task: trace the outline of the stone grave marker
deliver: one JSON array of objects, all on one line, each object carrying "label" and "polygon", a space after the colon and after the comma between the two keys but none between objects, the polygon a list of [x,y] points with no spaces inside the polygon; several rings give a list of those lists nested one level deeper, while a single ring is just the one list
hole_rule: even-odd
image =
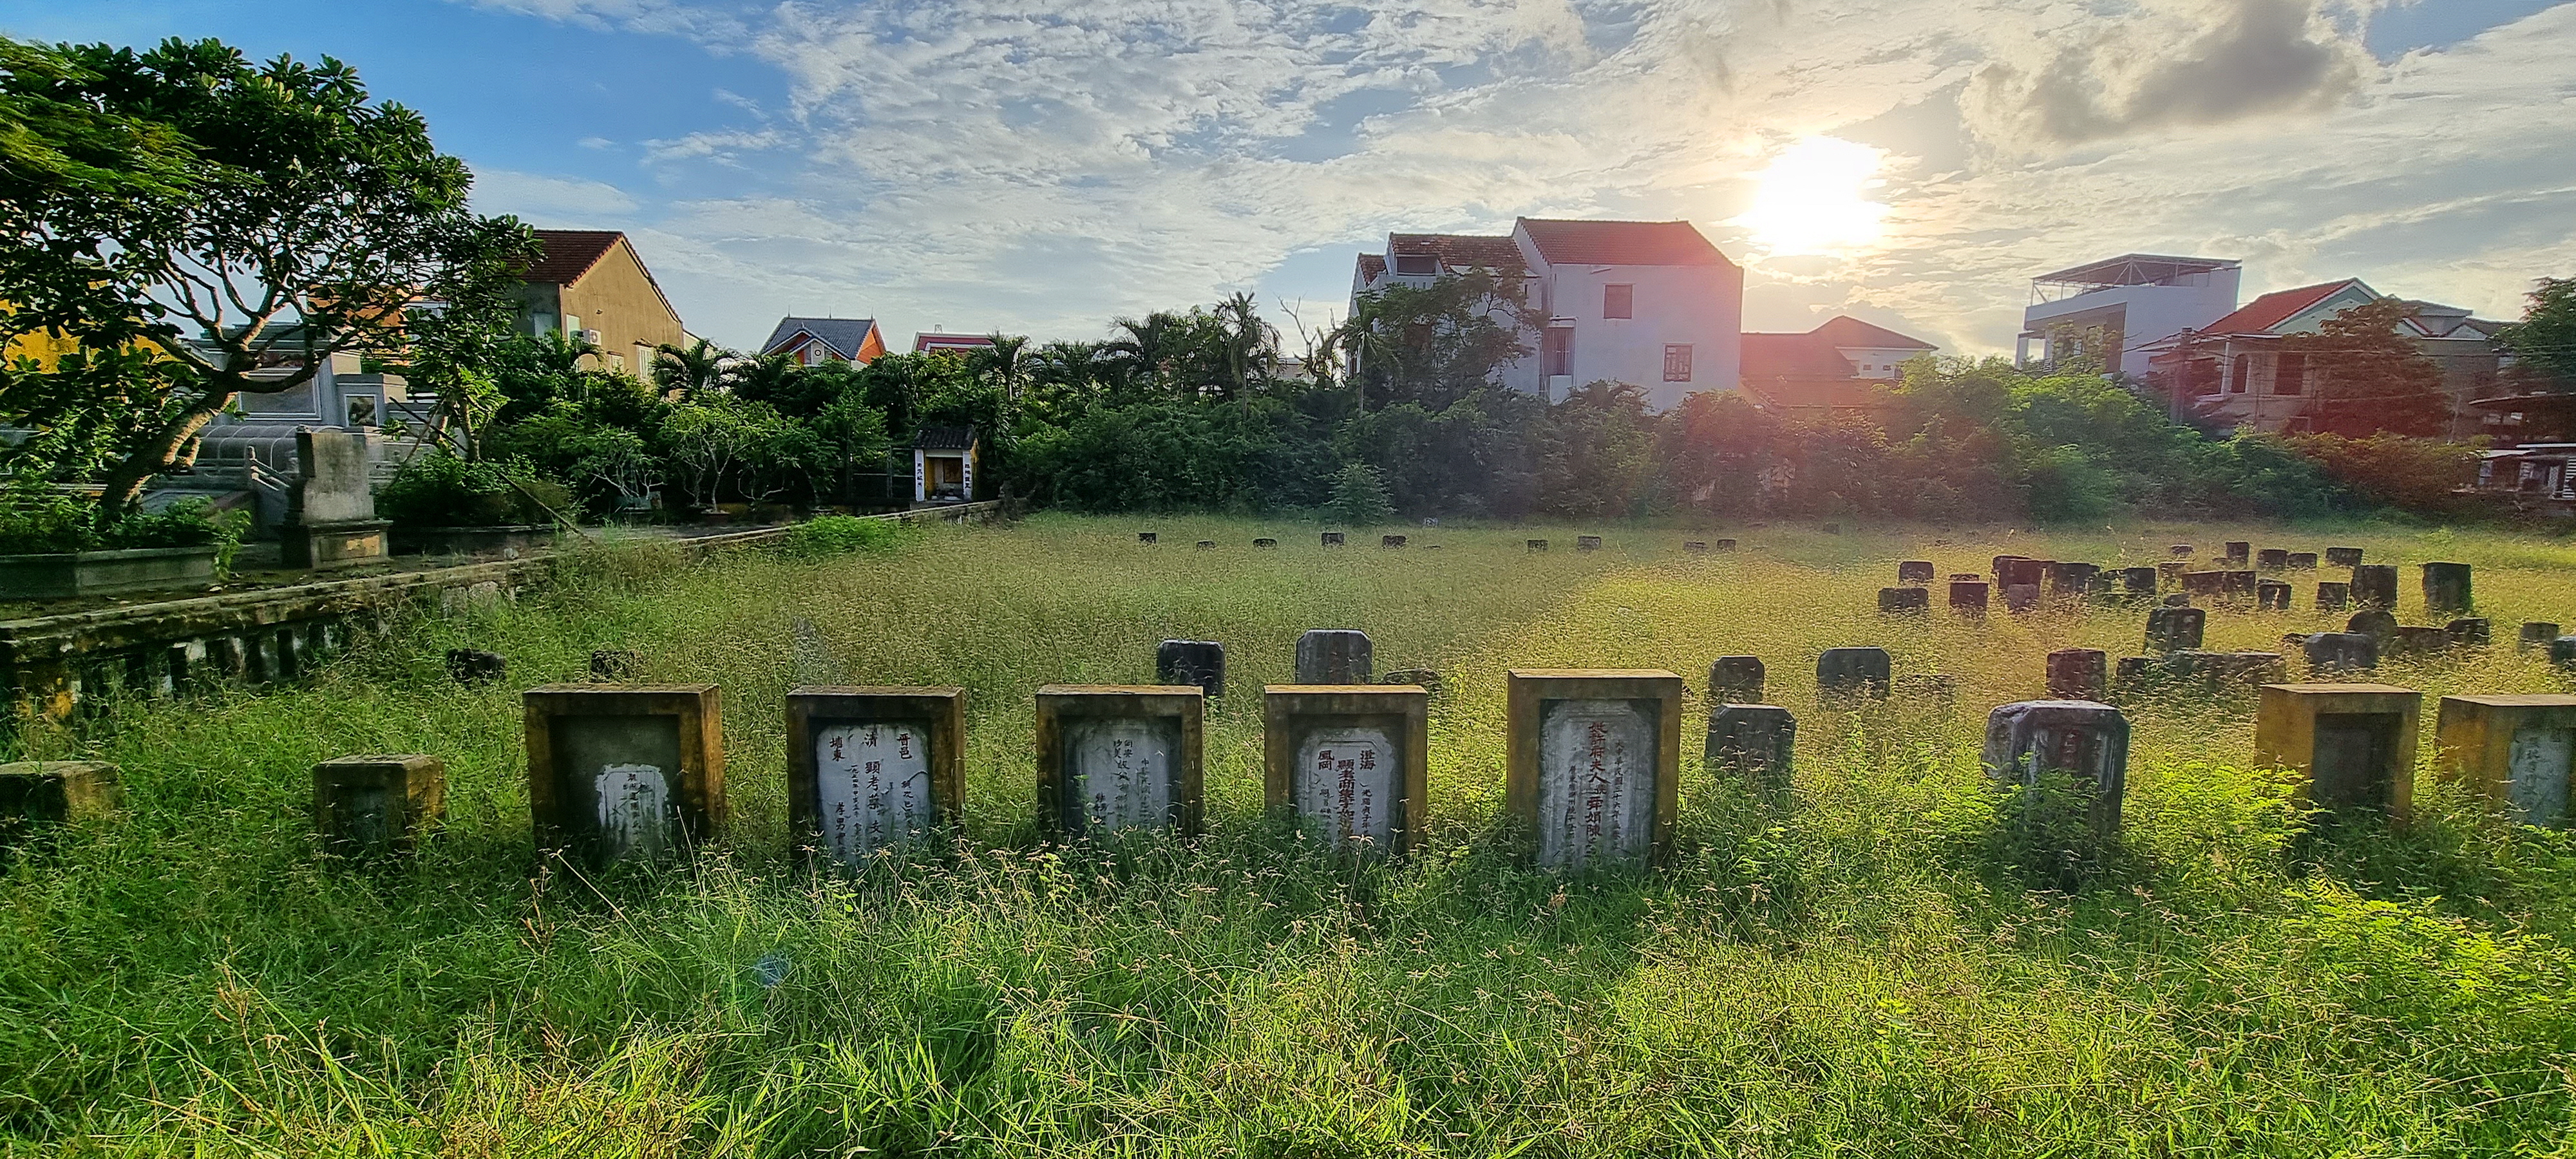
[{"label": "stone grave marker", "polygon": [[2238,570],[2225,572],[2225,598],[2234,601],[2252,600],[2258,595],[2260,581],[2258,572],[2250,570]]},{"label": "stone grave marker", "polygon": [[1407,536],[1402,534],[1386,534],[1381,536],[1381,549],[1401,549],[1407,544]]},{"label": "stone grave marker", "polygon": [[2444,626],[2443,630],[2453,645],[2483,648],[2491,644],[2492,632],[2491,621],[2484,617],[2466,617],[2452,620]]},{"label": "stone grave marker", "polygon": [[2156,570],[2161,587],[2179,587],[2189,571],[2189,564],[2180,562],[2165,562],[2157,565]]},{"label": "stone grave marker", "polygon": [[2384,650],[2391,646],[2398,637],[2398,625],[2394,616],[2386,610],[2373,607],[2367,607],[2348,618],[2345,631],[2368,635],[2374,638]]},{"label": "stone grave marker", "polygon": [[2171,558],[2178,560],[2190,558],[2194,553],[2194,546],[2187,544],[2177,544],[2169,546],[2169,554]]},{"label": "stone grave marker", "polygon": [[499,682],[506,674],[506,659],[497,653],[471,649],[449,649],[445,657],[447,670],[451,679],[458,683],[470,686]]},{"label": "stone grave marker", "polygon": [[2081,598],[2089,592],[2094,578],[2099,570],[2096,565],[2078,562],[2056,562],[2049,568],[2049,584],[2050,594],[2058,596]]},{"label": "stone grave marker", "polygon": [[2567,828],[2571,762],[2576,756],[2576,696],[2544,694],[2445,696],[2439,701],[2436,738],[2442,775],[2467,786],[2519,823],[2554,828]]},{"label": "stone grave marker", "polygon": [[1935,578],[1937,571],[1934,563],[1930,561],[1912,560],[1898,563],[1898,583],[1903,584],[1928,584]]},{"label": "stone grave marker", "polygon": [[591,652],[589,663],[590,676],[594,681],[627,682],[638,678],[642,665],[641,652],[616,649],[601,649]]},{"label": "stone grave marker", "polygon": [[2550,644],[2550,658],[2553,665],[2563,670],[2576,671],[2576,636],[2561,636]]},{"label": "stone grave marker", "polygon": [[2020,559],[2009,564],[2009,573],[2004,582],[2009,586],[2025,585],[2045,590],[2056,561],[2046,560]]},{"label": "stone grave marker", "polygon": [[1929,606],[1929,592],[1927,588],[1917,586],[1881,588],[1878,598],[1878,609],[1883,614],[1907,614],[1927,611]]},{"label": "stone grave marker", "polygon": [[2114,678],[2116,685],[2127,689],[2154,680],[2161,663],[2161,658],[2149,656],[2132,656],[2119,658],[2114,669]]},{"label": "stone grave marker", "polygon": [[0,848],[14,849],[46,836],[53,827],[94,823],[113,815],[124,804],[118,766],[98,761],[23,761],[0,764]]},{"label": "stone grave marker", "polygon": [[2026,613],[2036,609],[2041,599],[2041,588],[2034,584],[2010,584],[2004,588],[2004,600],[2007,611],[2015,613]]},{"label": "stone grave marker", "polygon": [[1982,616],[1988,609],[1989,585],[1981,579],[1953,579],[1948,586],[1948,605],[1955,611]]},{"label": "stone grave marker", "polygon": [[1816,669],[1816,688],[1820,698],[1845,697],[1866,697],[1884,700],[1889,695],[1892,663],[1887,650],[1877,647],[1844,647],[1824,650],[1819,656]]},{"label": "stone grave marker", "polygon": [[2252,546],[2249,541],[2225,541],[2223,561],[2234,565],[2243,565],[2249,562]]},{"label": "stone grave marker", "polygon": [[1217,546],[1217,542],[1213,540],[1198,540],[1195,545],[1196,548],[1202,550],[1212,549]]},{"label": "stone grave marker", "polygon": [[2292,587],[2286,582],[2266,579],[2259,581],[2256,590],[2258,609],[2286,611],[2292,607]]},{"label": "stone grave marker", "polygon": [[1346,532],[1321,532],[1320,537],[1320,545],[1324,547],[1341,547],[1346,545]]},{"label": "stone grave marker", "polygon": [[1156,682],[1162,685],[1197,685],[1211,698],[1224,696],[1225,650],[1222,642],[1173,639],[1160,642],[1156,656]]},{"label": "stone grave marker", "polygon": [[366,435],[357,431],[327,428],[298,430],[295,435],[298,475],[287,495],[287,509],[279,529],[282,563],[290,568],[323,569],[382,562],[388,557],[386,532],[391,523],[376,517]]},{"label": "stone grave marker", "polygon": [[721,835],[727,818],[719,695],[715,685],[638,686],[558,685],[530,689],[522,695],[532,818],[538,849],[563,851],[592,864],[680,855]]},{"label": "stone grave marker", "polygon": [[2364,554],[2363,549],[2355,547],[2330,547],[2324,552],[2325,561],[2328,566],[2348,568],[2361,566]]},{"label": "stone grave marker", "polygon": [[1279,541],[1273,537],[1256,537],[1252,542],[1252,546],[1257,549],[1276,549]]},{"label": "stone grave marker", "polygon": [[1730,538],[1720,538],[1713,543],[1716,551],[1734,551],[1737,547],[1737,540]]},{"label": "stone grave marker", "polygon": [[1980,759],[1989,776],[2002,783],[2039,791],[2048,772],[2069,774],[2086,786],[2091,824],[2098,833],[2108,834],[2119,829],[2130,738],[2129,724],[2120,710],[2091,700],[2057,699],[2004,704],[1991,711]]},{"label": "stone grave marker", "polygon": [[1788,790],[1794,752],[1796,720],[1785,707],[1761,704],[1722,704],[1711,713],[1704,751],[1704,766],[1717,776],[1731,773],[1746,778],[1754,788],[1777,794]]},{"label": "stone grave marker", "polygon": [[1948,578],[1953,581],[1978,581],[1987,578],[1980,573],[1950,573]]},{"label": "stone grave marker", "polygon": [[1586,552],[1599,550],[1602,546],[1602,537],[1595,535],[1578,535],[1576,542],[1577,550]]},{"label": "stone grave marker", "polygon": [[1205,694],[1195,686],[1048,685],[1036,693],[1038,804],[1041,827],[1063,836],[1109,835],[1123,830],[1169,828],[1190,836],[1199,830],[1202,805],[1202,728]]},{"label": "stone grave marker", "polygon": [[1548,550],[1549,541],[1545,539],[1527,539],[1524,544],[1529,552],[1544,552]]},{"label": "stone grave marker", "polygon": [[1301,633],[1294,650],[1296,683],[1303,685],[1344,685],[1367,684],[1375,670],[1372,642],[1365,632],[1348,629],[1315,629]]},{"label": "stone grave marker", "polygon": [[1154,532],[1139,532],[1137,535],[1138,542],[1144,544],[1153,544],[1158,542],[1158,533]]},{"label": "stone grave marker", "polygon": [[2107,693],[2108,657],[2103,650],[2077,648],[2057,650],[2049,654],[2046,661],[2046,679],[2049,696],[2053,700],[2098,701]]},{"label": "stone grave marker", "polygon": [[1264,688],[1265,800],[1270,809],[1291,812],[1335,847],[1399,855],[1419,848],[1427,832],[1427,692],[1419,688],[1276,685]]},{"label": "stone grave marker", "polygon": [[1991,559],[1991,572],[1997,583],[2009,583],[2011,574],[2011,565],[2023,561],[2025,557],[2014,555],[1996,555]]},{"label": "stone grave marker", "polygon": [[2472,568],[2468,564],[2452,562],[2431,562],[2420,565],[2422,590],[2427,610],[2432,613],[2465,613],[2473,609]]},{"label": "stone grave marker", "polygon": [[2289,568],[2289,552],[2285,549],[2261,549],[2256,556],[2256,565],[2259,570],[2278,571]]},{"label": "stone grave marker", "polygon": [[2228,573],[2223,571],[2197,571],[2185,573],[2182,581],[2184,593],[2191,595],[2222,599],[2226,594]]},{"label": "stone grave marker", "polygon": [[2517,645],[2517,652],[2526,652],[2535,649],[2545,650],[2561,635],[2560,624],[2548,622],[2525,622],[2520,629]]},{"label": "stone grave marker", "polygon": [[2387,644],[2387,651],[2393,655],[2431,655],[2446,651],[2454,642],[2445,628],[2429,626],[2400,626],[2394,629],[2394,636]]},{"label": "stone grave marker", "polygon": [[1759,656],[1743,655],[1720,656],[1712,662],[1709,675],[1709,700],[1721,704],[1752,704],[1764,701],[1765,667]]},{"label": "stone grave marker", "polygon": [[2262,688],[2255,724],[2257,762],[2299,770],[2305,779],[2300,797],[2338,814],[2359,810],[2383,811],[2402,822],[2410,808],[2420,692],[2383,685],[2354,683],[2273,684]]},{"label": "stone grave marker", "polygon": [[2147,651],[2161,653],[2199,649],[2204,639],[2207,613],[2204,609],[2185,607],[2164,607],[2150,610],[2147,620],[2145,646]]},{"label": "stone grave marker", "polygon": [[2148,599],[2158,595],[2160,578],[2157,567],[2126,567],[2121,574],[2123,594],[2128,597],[2139,599]]},{"label": "stone grave marker", "polygon": [[315,830],[326,852],[362,860],[409,854],[416,848],[419,838],[444,820],[446,779],[443,761],[426,754],[351,755],[322,762],[314,766],[312,811]]},{"label": "stone grave marker", "polygon": [[2316,552],[2293,552],[2287,554],[2286,565],[2289,570],[2315,570],[2319,564],[2319,558]]},{"label": "stone grave marker", "polygon": [[1510,670],[1508,676],[1506,809],[1530,825],[1536,839],[1536,861],[1544,867],[1577,869],[1658,861],[1669,847],[1678,797],[1679,722],[1683,684],[1679,676],[1655,670]]},{"label": "stone grave marker", "polygon": [[796,855],[809,868],[825,862],[851,869],[862,868],[875,854],[919,840],[955,820],[963,797],[965,689],[950,687],[800,686],[789,691],[786,701],[789,824]]},{"label": "stone grave marker", "polygon": [[2397,600],[2397,569],[2390,565],[2364,565],[2353,568],[2352,595],[2355,601],[2363,606],[2394,610]]},{"label": "stone grave marker", "polygon": [[2356,632],[2315,633],[2305,638],[2302,649],[2312,676],[2320,676],[2339,671],[2366,671],[2375,669],[2378,656],[2378,640],[2369,634]]},{"label": "stone grave marker", "polygon": [[1684,552],[1696,554],[1709,552],[1709,544],[1704,541],[1684,541],[1683,546]]},{"label": "stone grave marker", "polygon": [[1443,679],[1436,670],[1424,668],[1389,670],[1378,683],[1389,685],[1411,685],[1420,687],[1430,696],[1437,697],[1442,693],[1444,686]]},{"label": "stone grave marker", "polygon": [[2316,602],[2317,610],[2323,612],[2338,612],[2346,610],[2350,606],[2351,586],[2345,582],[2323,581],[2317,585]]}]

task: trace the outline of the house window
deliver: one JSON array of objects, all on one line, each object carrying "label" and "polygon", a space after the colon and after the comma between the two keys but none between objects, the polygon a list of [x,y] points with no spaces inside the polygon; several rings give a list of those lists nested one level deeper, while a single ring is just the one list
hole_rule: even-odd
[{"label": "house window", "polygon": [[1562,376],[1571,375],[1571,341],[1573,333],[1572,327],[1551,327],[1544,332],[1542,355],[1544,373],[1549,376]]},{"label": "house window", "polygon": [[1396,273],[1400,275],[1417,276],[1435,276],[1439,273],[1437,258],[1432,255],[1399,255],[1393,258]]},{"label": "house window", "polygon": [[2305,354],[2284,354],[2278,356],[2272,392],[2276,395],[2296,396],[2302,394],[2306,375]]},{"label": "house window", "polygon": [[1603,317],[1609,319],[1633,319],[1634,289],[1633,284],[1610,284],[1605,286],[1605,293]]},{"label": "house window", "polygon": [[1667,344],[1664,348],[1664,367],[1663,380],[1667,382],[1692,382],[1692,346],[1687,344]]}]

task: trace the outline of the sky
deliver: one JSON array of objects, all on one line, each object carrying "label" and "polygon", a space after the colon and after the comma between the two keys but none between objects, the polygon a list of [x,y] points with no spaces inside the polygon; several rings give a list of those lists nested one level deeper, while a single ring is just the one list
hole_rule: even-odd
[{"label": "sky", "polygon": [[2534,277],[2576,273],[2576,0],[1420,0],[1397,7],[1291,0],[0,0],[0,32],[25,39],[141,44],[170,36],[222,38],[256,57],[332,55],[357,67],[376,95],[422,111],[440,147],[472,165],[479,208],[550,227],[626,230],[695,334],[755,347],[782,314],[876,317],[899,350],[920,330],[1102,338],[1111,319],[1252,292],[1291,336],[1340,316],[1357,253],[1379,251],[1388,231],[1505,234],[1516,216],[1690,220],[1746,269],[1746,330],[1802,330],[1845,312],[1970,355],[2010,350],[2034,275],[2127,251],[2240,259],[2252,294],[2357,275],[2386,292],[2514,318]]}]

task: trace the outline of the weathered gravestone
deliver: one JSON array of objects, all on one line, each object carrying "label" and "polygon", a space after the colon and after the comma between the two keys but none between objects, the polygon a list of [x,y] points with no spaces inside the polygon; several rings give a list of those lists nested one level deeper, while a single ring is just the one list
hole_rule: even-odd
[{"label": "weathered gravestone", "polygon": [[471,649],[449,649],[445,656],[447,670],[451,679],[458,683],[473,686],[498,682],[506,675],[506,659],[497,653]]},{"label": "weathered gravestone", "polygon": [[1399,854],[1419,848],[1427,832],[1427,693],[1419,688],[1296,686],[1268,686],[1264,696],[1265,752],[1265,800],[1270,809],[1290,812],[1334,846],[1381,854]]},{"label": "weathered gravestone", "polygon": [[1428,696],[1440,696],[1444,686],[1443,679],[1436,670],[1425,668],[1396,669],[1385,673],[1378,683],[1389,685],[1412,685],[1422,688]]},{"label": "weathered gravestone", "polygon": [[1341,547],[1346,545],[1347,538],[1345,532],[1321,532],[1320,537],[1320,547]]},{"label": "weathered gravestone", "polygon": [[1038,805],[1041,827],[1062,836],[1108,836],[1127,829],[1173,829],[1187,835],[1198,832],[1202,808],[1202,728],[1205,694],[1192,686],[1089,686],[1049,685],[1036,693]]},{"label": "weathered gravestone", "polygon": [[1989,591],[1988,584],[1981,580],[1968,580],[1954,579],[1949,584],[1948,604],[1955,611],[1982,616],[1988,608]]},{"label": "weathered gravestone", "polygon": [[1524,542],[1527,550],[1533,552],[1544,552],[1548,550],[1549,541],[1545,539],[1529,539]]},{"label": "weathered gravestone", "polygon": [[1138,543],[1149,544],[1153,544],[1158,542],[1158,533],[1154,532],[1138,532],[1137,537]]},{"label": "weathered gravestone", "polygon": [[2518,695],[2444,696],[2438,704],[2437,741],[2441,769],[2447,777],[2467,786],[2519,823],[2554,828],[2567,828],[2571,762],[2576,756],[2576,695]]},{"label": "weathered gravestone", "polygon": [[2223,571],[2197,571],[2186,573],[2182,578],[2183,589],[2186,594],[2212,598],[2222,598],[2226,595],[2228,573]]},{"label": "weathered gravestone", "polygon": [[2560,636],[2560,624],[2547,622],[2525,622],[2520,629],[2517,645],[2517,652],[2527,652],[2535,649],[2546,650],[2552,642]]},{"label": "weathered gravestone", "polygon": [[326,428],[299,430],[296,434],[298,477],[288,493],[288,507],[279,530],[282,562],[290,568],[325,569],[383,561],[388,555],[386,532],[390,522],[376,518],[366,436],[361,432]]},{"label": "weathered gravestone", "polygon": [[1716,551],[1734,551],[1737,547],[1737,540],[1730,538],[1720,538],[1713,543]]},{"label": "weathered gravestone", "polygon": [[2193,686],[2212,694],[2225,693],[2246,686],[2287,680],[2287,666],[2282,654],[2275,652],[2221,652],[2198,650],[2185,650],[2171,653],[2164,657],[2157,671],[2150,674],[2154,679],[2172,684]]},{"label": "weathered gravestone", "polygon": [[1685,541],[1682,546],[1686,553],[1700,554],[1708,552],[1710,546],[1704,541]]},{"label": "weathered gravestone", "polygon": [[1578,551],[1588,552],[1598,550],[1602,547],[1602,537],[1595,535],[1578,535],[1576,542]]},{"label": "weathered gravestone", "polygon": [[2072,777],[2083,786],[2091,826],[2104,835],[2119,829],[2130,735],[2129,723],[2118,709],[2086,699],[2058,699],[2001,705],[1990,713],[1981,759],[1991,778],[2036,793],[2045,790],[2050,772]]},{"label": "weathered gravestone", "polygon": [[2010,583],[2013,565],[2022,561],[2026,558],[2016,555],[1996,555],[1991,559],[1991,573],[1998,584]]},{"label": "weathered gravestone", "polygon": [[2483,647],[2491,644],[2492,632],[2491,621],[2484,617],[2466,617],[2452,620],[2444,626],[2443,631],[2453,645],[2468,647]]},{"label": "weathered gravestone", "polygon": [[2289,570],[2314,570],[2318,567],[2319,558],[2316,552],[2292,552],[2287,555],[2286,565]]},{"label": "weathered gravestone", "polygon": [[2158,564],[2156,570],[2161,587],[2177,587],[2181,585],[2185,576],[2189,571],[2189,564],[2180,562],[2167,562]]},{"label": "weathered gravestone", "polygon": [[963,795],[965,689],[950,687],[801,686],[786,696],[789,823],[797,857],[811,867],[817,857],[846,868],[858,869],[879,852],[909,844],[954,821]]},{"label": "weathered gravestone", "polygon": [[2108,657],[2104,651],[2092,649],[2063,649],[2049,653],[2046,662],[2046,679],[2049,696],[2056,700],[2099,700],[2107,693]]},{"label": "weathered gravestone", "polygon": [[2288,611],[2292,603],[2292,589],[2289,583],[2273,580],[2263,580],[2258,583],[2256,591],[2258,609]]},{"label": "weathered gravestone", "polygon": [[1221,641],[1163,640],[1158,646],[1156,657],[1156,683],[1163,685],[1197,685],[1210,697],[1222,697],[1224,693],[1225,665],[1225,650]]},{"label": "weathered gravestone", "polygon": [[1910,586],[1881,588],[1878,598],[1878,608],[1881,613],[1890,614],[1919,613],[1929,609],[1929,593],[1927,588]]},{"label": "weathered gravestone", "polygon": [[2027,586],[2044,590],[2049,571],[2054,565],[2054,561],[2038,560],[2014,557],[2007,559],[1998,573],[1998,582],[2008,589],[2015,586]]},{"label": "weathered gravestone", "polygon": [[2411,805],[2420,693],[2384,684],[2273,684],[2262,689],[2255,729],[2257,761],[2303,773],[2300,797],[2331,812],[2380,811],[2403,821]]},{"label": "weathered gravestone", "polygon": [[1731,773],[1745,777],[1756,789],[1776,793],[1788,789],[1794,753],[1796,722],[1793,714],[1784,707],[1760,704],[1727,704],[1718,706],[1711,714],[1704,752],[1704,764],[1713,774]]},{"label": "weathered gravestone", "polygon": [[1213,540],[1198,540],[1195,545],[1197,549],[1203,550],[1212,549],[1217,546],[1217,542]]},{"label": "weathered gravestone", "polygon": [[637,651],[614,649],[598,649],[591,653],[589,663],[590,677],[597,681],[619,682],[632,681],[639,675],[642,664],[642,655]]},{"label": "weathered gravestone", "polygon": [[351,755],[322,762],[313,767],[313,824],[326,852],[363,860],[406,854],[414,850],[420,837],[444,820],[446,779],[443,761],[426,754]]},{"label": "weathered gravestone", "polygon": [[43,837],[57,826],[91,823],[112,816],[123,804],[120,774],[116,765],[95,761],[25,761],[0,764],[0,849],[13,849]]},{"label": "weathered gravestone", "polygon": [[2246,601],[2255,599],[2258,594],[2260,582],[2259,574],[2253,570],[2225,571],[2225,598],[2231,601]]},{"label": "weathered gravestone", "polygon": [[2397,600],[2397,569],[2390,565],[2366,565],[2353,568],[2352,595],[2355,601],[2363,606],[2394,610]]},{"label": "weathered gravestone", "polygon": [[557,685],[527,690],[523,697],[530,803],[536,842],[540,850],[562,851],[595,865],[624,860],[652,860],[710,842],[723,831],[727,815],[719,695],[714,685],[637,686]]},{"label": "weathered gravestone", "polygon": [[1937,573],[1936,565],[1930,561],[1913,560],[1899,562],[1897,570],[1899,584],[1927,584],[1933,581]]},{"label": "weathered gravestone", "polygon": [[2010,584],[2004,588],[2004,601],[2007,611],[2015,613],[2026,613],[2035,609],[2040,602],[2041,588],[2035,584]]},{"label": "weathered gravestone", "polygon": [[2390,649],[2398,639],[2399,627],[2393,614],[2383,609],[2372,607],[2367,607],[2348,618],[2346,632],[2365,634],[2373,637],[2384,651]]},{"label": "weathered gravestone", "polygon": [[2352,547],[2330,547],[2324,552],[2325,561],[2328,566],[2349,568],[2361,566],[2364,555],[2363,549]]},{"label": "weathered gravestone", "polygon": [[2081,598],[2088,594],[2099,571],[2098,565],[2079,562],[2057,562],[2050,567],[2049,578],[2050,594],[2063,597]]},{"label": "weathered gravestone", "polygon": [[1408,536],[1400,534],[1386,534],[1381,536],[1381,549],[1400,549],[1406,546]]},{"label": "weathered gravestone", "polygon": [[2369,634],[2354,632],[2312,634],[2305,638],[2302,649],[2312,675],[2322,676],[2339,671],[2363,671],[2375,669],[2378,656],[2378,640]]},{"label": "weathered gravestone", "polygon": [[2470,564],[2452,562],[2431,562],[2420,565],[2423,596],[2428,613],[2459,613],[2473,609],[2472,569]]},{"label": "weathered gravestone", "polygon": [[1709,700],[1723,704],[1744,704],[1759,703],[1764,700],[1765,666],[1759,657],[1747,655],[1720,656],[1712,662],[1709,675]]},{"label": "weathered gravestone", "polygon": [[1257,549],[1276,549],[1279,541],[1273,537],[1256,537],[1252,542],[1252,546]]},{"label": "weathered gravestone", "polygon": [[1655,861],[1669,848],[1678,794],[1679,721],[1683,683],[1679,677],[1663,671],[1513,670],[1507,673],[1508,764],[1506,809],[1532,826],[1538,864],[1555,869]]},{"label": "weathered gravestone", "polygon": [[2317,610],[2323,612],[2340,612],[2350,606],[2351,586],[2345,582],[2326,581],[2318,583],[2316,595]]},{"label": "weathered gravestone", "polygon": [[2174,559],[2186,559],[2194,555],[2194,546],[2187,544],[2176,544],[2169,547],[2169,554]]},{"label": "weathered gravestone", "polygon": [[2429,655],[2441,653],[2450,647],[2453,641],[2446,629],[2440,627],[2407,625],[2396,627],[2393,638],[2387,643],[2387,651],[2393,655]]},{"label": "weathered gravestone", "polygon": [[2126,567],[2121,574],[2123,594],[2134,599],[2150,599],[2159,592],[2159,575],[2157,567]]},{"label": "weathered gravestone", "polygon": [[1890,689],[1891,659],[1885,649],[1876,647],[1845,647],[1824,650],[1819,656],[1816,669],[1816,688],[1820,698],[1853,697],[1887,698]]},{"label": "weathered gravestone", "polygon": [[1316,629],[1303,632],[1295,644],[1295,683],[1309,685],[1345,685],[1368,684],[1375,669],[1372,641],[1363,631],[1346,629]]},{"label": "weathered gravestone", "polygon": [[2553,665],[2563,670],[2576,671],[2576,636],[2561,636],[2550,644],[2550,658]]},{"label": "weathered gravestone", "polygon": [[2151,652],[2169,652],[2200,649],[2204,638],[2207,614],[2204,609],[2185,607],[2161,607],[2150,610],[2146,625],[2145,648]]},{"label": "weathered gravestone", "polygon": [[2289,552],[2285,549],[2262,549],[2256,553],[2256,567],[2260,570],[2278,571],[2287,569],[2289,565]]},{"label": "weathered gravestone", "polygon": [[2224,545],[2223,561],[2230,564],[2243,565],[2249,561],[2252,545],[2247,541],[2227,541]]}]

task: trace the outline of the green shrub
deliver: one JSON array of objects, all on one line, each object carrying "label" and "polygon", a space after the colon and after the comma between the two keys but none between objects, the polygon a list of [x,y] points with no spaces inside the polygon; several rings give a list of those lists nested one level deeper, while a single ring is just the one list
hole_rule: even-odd
[{"label": "green shrub", "polygon": [[890,520],[862,518],[844,515],[826,515],[792,526],[786,532],[785,543],[792,553],[805,556],[817,556],[852,552],[885,550],[895,546],[901,540],[902,526]]},{"label": "green shrub", "polygon": [[240,513],[215,513],[208,502],[199,498],[180,502],[160,511],[136,511],[111,524],[101,526],[95,505],[79,496],[46,490],[20,490],[0,505],[0,554],[50,554],[88,551],[169,548],[214,545],[228,549],[238,544],[244,519]]},{"label": "green shrub", "polygon": [[551,511],[566,511],[573,501],[568,489],[536,475],[521,464],[469,460],[441,450],[412,459],[375,496],[379,516],[405,526],[494,526],[553,522]]},{"label": "green shrub", "polygon": [[1353,462],[1344,465],[1333,478],[1330,508],[1335,517],[1345,523],[1362,526],[1382,523],[1392,515],[1392,508],[1386,487],[1378,470],[1365,463]]}]

